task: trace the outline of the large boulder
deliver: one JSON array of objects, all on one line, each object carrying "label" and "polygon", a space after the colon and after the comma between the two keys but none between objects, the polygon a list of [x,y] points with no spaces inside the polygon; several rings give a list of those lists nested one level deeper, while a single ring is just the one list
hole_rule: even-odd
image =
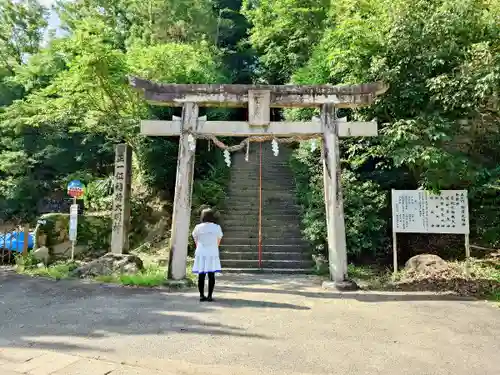
[{"label": "large boulder", "polygon": [[134,274],[144,269],[142,260],[137,256],[129,254],[120,254],[108,253],[103,256],[73,270],[70,276],[84,278],[100,276],[109,276],[115,274]]},{"label": "large boulder", "polygon": [[[87,256],[94,258],[104,255],[109,251],[111,235],[111,219],[106,216],[79,215],[78,220],[77,235],[77,239],[74,251],[75,258],[83,258]],[[69,238],[69,214],[53,213],[55,214],[45,214],[39,219],[40,224],[35,228],[35,248],[48,247],[52,260],[65,259],[70,259],[72,244]]]},{"label": "large boulder", "polygon": [[44,263],[44,264],[48,264],[50,259],[49,249],[47,247],[43,246],[37,249],[32,252],[33,257],[37,260]]},{"label": "large boulder", "polygon": [[449,265],[443,259],[436,255],[430,254],[421,254],[413,257],[408,260],[405,265],[405,270],[409,271],[421,273],[432,273],[444,271],[449,269]]}]

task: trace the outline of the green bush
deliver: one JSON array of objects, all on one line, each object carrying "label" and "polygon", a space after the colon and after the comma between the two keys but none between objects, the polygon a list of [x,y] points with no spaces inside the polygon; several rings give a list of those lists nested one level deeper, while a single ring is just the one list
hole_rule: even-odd
[{"label": "green bush", "polygon": [[86,186],[86,190],[84,198],[84,202],[87,209],[94,211],[108,211],[112,209],[113,203],[113,176],[111,175],[106,178],[102,179],[95,180],[91,182]]},{"label": "green bush", "polygon": [[[342,183],[344,202],[344,211],[346,226],[347,249],[349,257],[354,258],[365,256],[373,256],[379,251],[383,249],[387,241],[386,229],[388,222],[384,211],[387,205],[387,194],[383,192],[378,184],[370,180],[362,180],[357,174],[345,169],[342,174]],[[297,199],[302,208],[302,217],[303,233],[305,237],[313,246],[316,252],[326,255],[327,251],[327,241],[326,218],[324,202],[323,172],[319,149],[311,153],[310,148],[310,142],[304,142],[292,153],[291,166],[295,176]]]}]

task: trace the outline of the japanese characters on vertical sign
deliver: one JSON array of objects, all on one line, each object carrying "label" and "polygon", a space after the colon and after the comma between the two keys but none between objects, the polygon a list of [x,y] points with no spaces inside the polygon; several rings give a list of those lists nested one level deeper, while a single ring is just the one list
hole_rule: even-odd
[{"label": "japanese characters on vertical sign", "polygon": [[130,185],[130,152],[128,146],[125,144],[118,144],[115,149],[115,161],[114,184],[113,209],[112,214],[112,232],[111,251],[117,253],[122,253],[126,245],[126,239],[128,230],[127,226],[129,218],[129,209],[128,204]]},{"label": "japanese characters on vertical sign", "polygon": [[78,204],[72,204],[70,208],[70,212],[69,231],[69,240],[73,242],[77,240],[77,233],[78,215],[78,211],[79,207]]},{"label": "japanese characters on vertical sign", "polygon": [[429,192],[418,190],[393,190],[392,199],[393,232],[397,233],[430,233],[469,234],[469,220],[467,190],[444,190],[439,194],[433,194]]},{"label": "japanese characters on vertical sign", "polygon": [[268,90],[248,90],[248,107],[249,125],[254,126],[268,126],[270,122],[270,108],[271,92]]}]

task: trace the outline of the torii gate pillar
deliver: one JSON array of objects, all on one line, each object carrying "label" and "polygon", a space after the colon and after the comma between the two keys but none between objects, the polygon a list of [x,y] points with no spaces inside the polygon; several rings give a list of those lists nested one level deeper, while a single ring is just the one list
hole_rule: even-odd
[{"label": "torii gate pillar", "polygon": [[[168,274],[168,279],[180,280],[186,277],[186,269],[188,245],[190,233],[190,223],[192,199],[194,165],[195,161],[195,149],[190,148],[189,132],[193,131],[197,128],[199,108],[196,103],[188,102],[183,105],[177,167],[173,210],[170,242],[169,247],[170,248]],[[194,138],[190,142],[197,142]]]},{"label": "torii gate pillar", "polygon": [[340,155],[338,131],[338,122],[336,116],[336,108],[331,104],[326,104],[322,106],[321,117],[321,121],[323,129],[323,146],[322,153],[323,163],[324,193],[327,227],[328,254],[330,277],[336,287],[349,288],[350,284],[347,280],[347,256],[343,200],[341,184],[341,174]]}]

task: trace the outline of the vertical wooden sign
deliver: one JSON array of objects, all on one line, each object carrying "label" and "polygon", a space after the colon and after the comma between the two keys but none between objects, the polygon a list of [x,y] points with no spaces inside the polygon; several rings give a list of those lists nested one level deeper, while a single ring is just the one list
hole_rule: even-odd
[{"label": "vertical wooden sign", "polygon": [[271,94],[269,90],[248,90],[248,107],[249,125],[254,126],[268,126],[270,123],[270,104]]},{"label": "vertical wooden sign", "polygon": [[115,160],[114,183],[113,209],[112,214],[112,227],[111,252],[121,254],[128,251],[129,247],[128,239],[128,235],[130,223],[130,203],[131,181],[131,167],[132,149],[126,144],[118,144],[115,148]]}]

